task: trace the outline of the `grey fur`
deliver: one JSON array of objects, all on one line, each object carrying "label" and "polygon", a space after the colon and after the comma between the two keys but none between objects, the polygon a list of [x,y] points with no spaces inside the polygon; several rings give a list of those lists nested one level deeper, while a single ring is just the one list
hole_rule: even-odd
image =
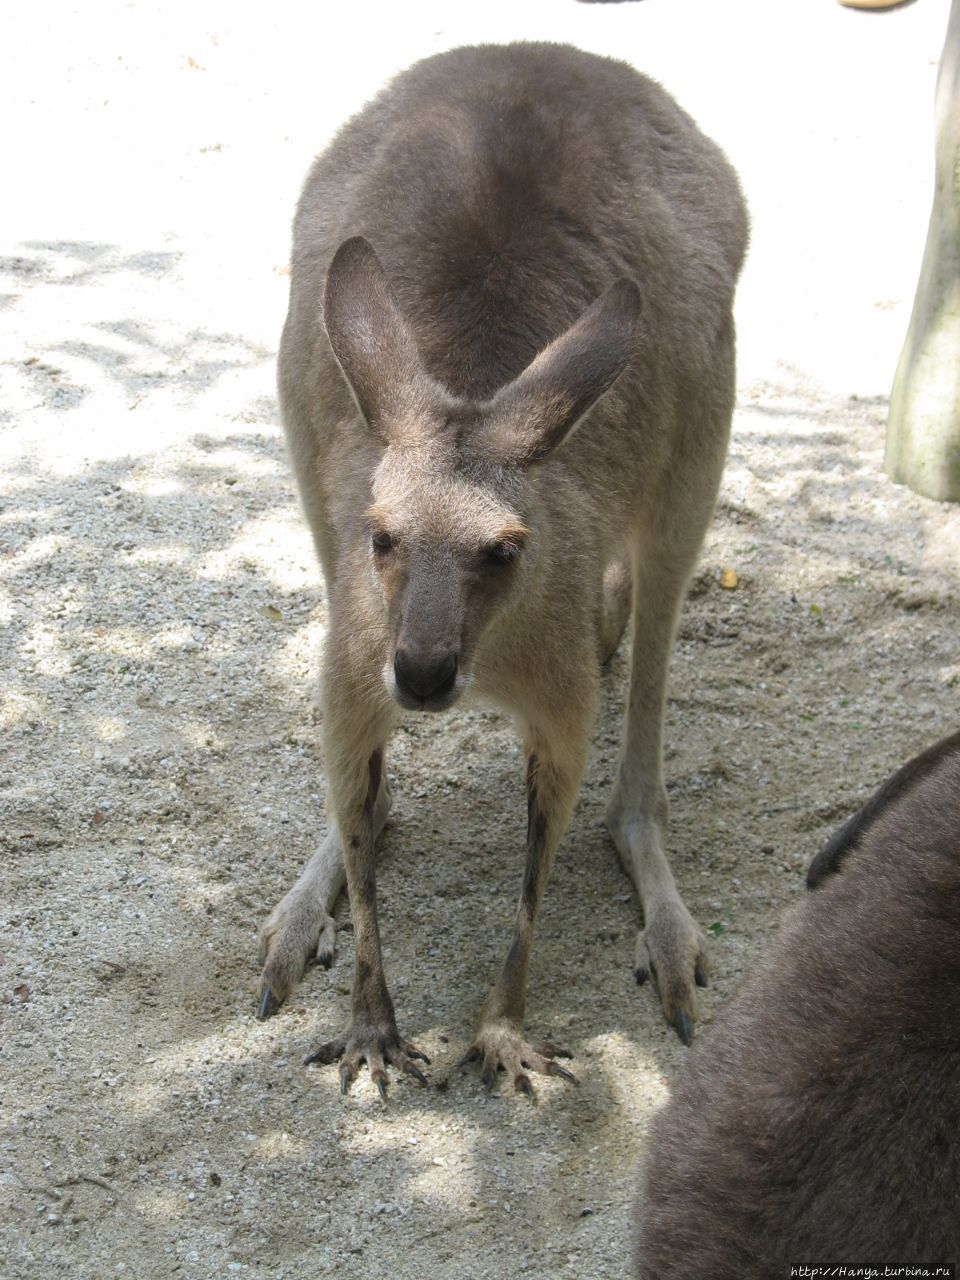
[{"label": "grey fur", "polygon": [[540,895],[577,795],[597,701],[601,664],[618,642],[633,608],[633,667],[622,756],[607,819],[619,851],[639,890],[646,924],[638,942],[637,973],[654,969],[667,1017],[686,1032],[695,1012],[694,971],[703,968],[703,938],[679,898],[661,847],[667,811],[661,771],[661,727],[668,659],[683,591],[713,507],[727,442],[734,395],[733,291],[746,246],[746,215],[735,175],[719,151],[660,88],[625,65],[560,45],[521,44],[460,49],[428,59],[405,72],[345,126],[308,175],[295,220],[289,311],[278,361],[281,408],[300,490],[327,582],[329,613],[322,698],[329,783],[329,836],[263,928],[262,1014],[278,1007],[315,949],[332,955],[332,908],[347,871],[357,950],[353,1027],[317,1059],[343,1058],[347,1085],[364,1058],[408,1066],[383,978],[375,907],[361,910],[360,889],[373,883],[373,844],[390,802],[385,783],[369,794],[367,760],[387,744],[400,709],[443,710],[468,689],[507,708],[519,725],[532,769],[530,803],[537,818],[511,952],[483,1014],[473,1050],[488,1076],[505,1066],[526,1093],[524,1070],[557,1070],[522,1038],[526,969]]},{"label": "grey fur", "polygon": [[653,1121],[638,1214],[635,1274],[643,1280],[761,1280],[789,1274],[788,1266],[939,1266],[960,1260],[960,758],[955,735],[903,767],[870,802],[854,848],[791,913],[740,994],[695,1048],[666,1108]]},{"label": "grey fur", "polygon": [[858,812],[851,816],[814,857],[808,869],[807,878],[808,888],[815,888],[837,869],[848,855],[863,839],[872,822],[890,806],[899,796],[912,788],[919,779],[939,764],[944,757],[953,752],[960,752],[960,731],[938,742],[912,759],[893,774]]}]

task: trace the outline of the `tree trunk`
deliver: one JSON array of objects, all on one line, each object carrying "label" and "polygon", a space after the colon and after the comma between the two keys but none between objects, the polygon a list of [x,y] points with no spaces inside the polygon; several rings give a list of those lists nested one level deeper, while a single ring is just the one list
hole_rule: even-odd
[{"label": "tree trunk", "polygon": [[910,324],[894,381],[888,421],[885,466],[890,477],[929,497],[960,502],[960,0],[953,0],[939,71],[936,96],[936,184],[926,244]]}]

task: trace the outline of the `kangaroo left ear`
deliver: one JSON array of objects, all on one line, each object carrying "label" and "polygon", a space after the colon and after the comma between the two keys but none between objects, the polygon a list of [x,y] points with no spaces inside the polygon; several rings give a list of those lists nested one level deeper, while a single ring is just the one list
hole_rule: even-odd
[{"label": "kangaroo left ear", "polygon": [[386,274],[371,244],[359,235],[344,242],[336,251],[327,273],[323,313],[325,327],[331,347],[368,426],[386,444],[392,443],[405,408],[409,408],[425,375],[417,346]]},{"label": "kangaroo left ear", "polygon": [[521,374],[497,392],[485,411],[481,435],[484,449],[502,460],[525,466],[540,462],[571,434],[585,414],[613,384],[635,352],[640,308],[640,292],[633,282],[623,278],[605,291],[566,331],[540,352]]}]

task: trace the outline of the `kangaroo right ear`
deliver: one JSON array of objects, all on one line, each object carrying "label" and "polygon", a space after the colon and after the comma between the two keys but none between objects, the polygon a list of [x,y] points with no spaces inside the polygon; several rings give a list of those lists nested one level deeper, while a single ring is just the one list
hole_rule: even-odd
[{"label": "kangaroo right ear", "polygon": [[415,400],[415,384],[424,371],[417,348],[386,274],[374,250],[366,239],[357,235],[340,245],[328,269],[322,314],[331,347],[366,422],[385,444],[390,443],[391,426]]},{"label": "kangaroo right ear", "polygon": [[490,403],[482,436],[486,449],[495,456],[523,465],[537,464],[568,437],[597,400],[612,386],[636,351],[640,303],[639,289],[625,277],[608,288],[568,329],[542,350],[525,370],[498,391]]}]

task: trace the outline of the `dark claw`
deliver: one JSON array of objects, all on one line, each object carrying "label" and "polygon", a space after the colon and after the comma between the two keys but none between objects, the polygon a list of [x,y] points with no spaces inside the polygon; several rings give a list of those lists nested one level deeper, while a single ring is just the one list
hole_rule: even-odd
[{"label": "dark claw", "polygon": [[687,1013],[682,1009],[678,1009],[674,1019],[674,1027],[679,1037],[684,1044],[689,1047],[691,1045],[693,1036],[693,1026],[692,1021]]},{"label": "dark claw", "polygon": [[375,1079],[376,1086],[381,1099],[383,1102],[387,1102],[387,1092],[386,1081],[384,1077],[378,1075]]},{"label": "dark claw", "polygon": [[423,1086],[427,1086],[428,1082],[426,1075],[410,1062],[406,1062],[403,1067],[404,1071],[415,1079]]},{"label": "dark claw", "polygon": [[316,964],[326,970],[330,969],[334,960],[333,952],[329,950],[325,950],[317,954],[316,959]]},{"label": "dark claw", "polygon": [[708,980],[699,959],[695,962],[695,969],[694,973],[696,985],[702,988],[708,987]]},{"label": "dark claw", "polygon": [[534,1089],[529,1077],[524,1074],[521,1074],[516,1077],[514,1082],[516,1090],[522,1093],[532,1099],[535,1095]]},{"label": "dark claw", "polygon": [[643,985],[647,980],[649,976],[649,969],[642,967],[635,970],[635,977],[638,985]]},{"label": "dark claw", "polygon": [[481,1051],[475,1046],[468,1049],[457,1063],[457,1067],[461,1069],[480,1059],[481,1055]]},{"label": "dark claw", "polygon": [[574,1074],[561,1066],[555,1061],[551,1059],[547,1064],[547,1074],[559,1076],[565,1080],[576,1085],[578,1081]]},{"label": "dark claw", "polygon": [[497,1080],[497,1073],[495,1068],[488,1068],[482,1072],[481,1080],[487,1092],[492,1092]]},{"label": "dark claw", "polygon": [[276,998],[271,988],[267,986],[261,996],[257,1013],[257,1019],[261,1021],[265,1021],[276,1013],[281,1006],[281,1001]]},{"label": "dark claw", "polygon": [[342,1063],[340,1070],[340,1089],[341,1095],[347,1095],[354,1076],[354,1072],[349,1063]]},{"label": "dark claw", "polygon": [[409,1048],[407,1051],[407,1057],[414,1060],[422,1061],[428,1065],[431,1065],[431,1060],[426,1054],[413,1048]]}]

